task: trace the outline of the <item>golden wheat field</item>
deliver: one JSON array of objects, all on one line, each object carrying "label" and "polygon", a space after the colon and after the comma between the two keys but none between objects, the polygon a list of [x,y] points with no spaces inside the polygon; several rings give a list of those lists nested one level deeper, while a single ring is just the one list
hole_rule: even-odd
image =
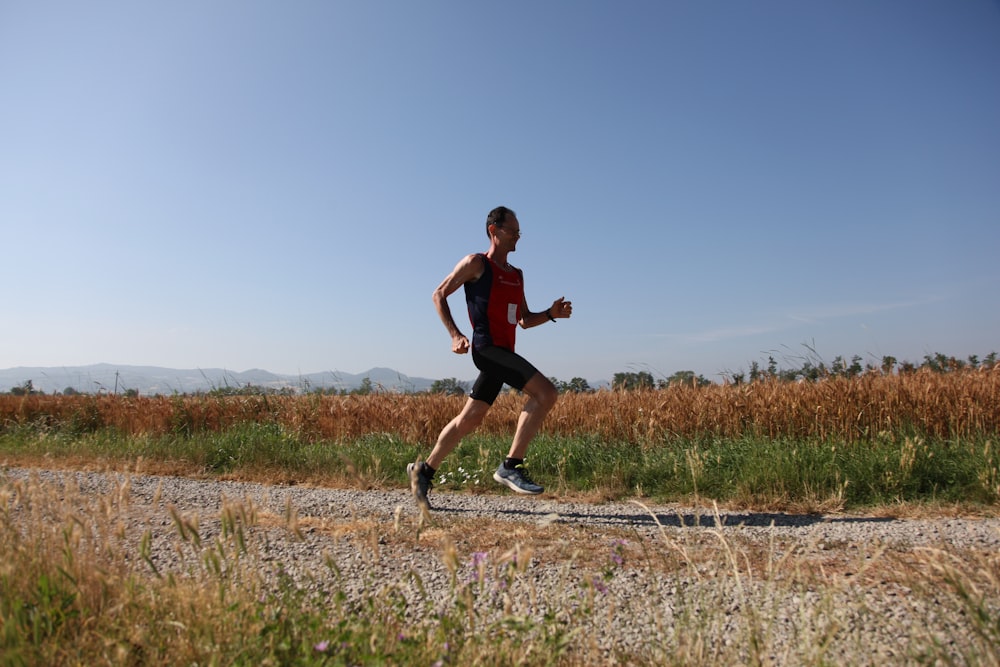
[{"label": "golden wheat field", "polygon": [[[941,373],[925,372],[897,375],[867,375],[799,383],[766,381],[748,384],[563,394],[543,426],[544,432],[558,436],[587,435],[614,442],[654,443],[666,438],[740,437],[834,438],[849,442],[864,441],[888,433],[910,433],[946,439],[996,433],[1000,424],[1000,371],[968,371]],[[110,428],[127,435],[188,434],[217,431],[245,422],[277,423],[307,440],[347,440],[371,433],[392,433],[408,442],[430,442],[463,405],[464,397],[425,393],[378,393],[361,395],[123,397],[107,395],[0,395],[0,424],[5,429],[21,426],[88,431]],[[524,399],[513,392],[501,395],[480,430],[487,435],[512,431]]]}]

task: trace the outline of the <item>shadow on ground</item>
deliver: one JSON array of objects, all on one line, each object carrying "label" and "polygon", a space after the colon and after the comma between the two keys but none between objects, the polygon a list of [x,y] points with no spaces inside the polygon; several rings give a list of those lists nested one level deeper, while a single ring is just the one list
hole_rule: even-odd
[{"label": "shadow on ground", "polygon": [[[590,512],[577,509],[561,511],[551,506],[543,506],[536,509],[514,507],[497,510],[497,517],[520,521],[628,527],[654,527],[659,526],[676,528],[687,527],[715,528],[720,524],[724,527],[805,527],[820,523],[889,523],[897,520],[890,517],[832,517],[820,514],[792,514],[768,512],[720,512],[718,518],[712,511],[699,512],[688,510],[681,512],[651,512],[637,506],[635,512],[621,511],[610,513],[598,511]],[[442,506],[435,505],[435,513],[450,514],[481,514],[481,511],[457,507]]]}]

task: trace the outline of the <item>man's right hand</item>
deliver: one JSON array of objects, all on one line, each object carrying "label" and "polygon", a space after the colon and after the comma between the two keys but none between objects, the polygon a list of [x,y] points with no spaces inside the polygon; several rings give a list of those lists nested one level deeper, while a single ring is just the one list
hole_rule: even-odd
[{"label": "man's right hand", "polygon": [[468,353],[470,346],[468,338],[461,334],[460,336],[453,338],[452,351],[457,354],[463,354]]}]

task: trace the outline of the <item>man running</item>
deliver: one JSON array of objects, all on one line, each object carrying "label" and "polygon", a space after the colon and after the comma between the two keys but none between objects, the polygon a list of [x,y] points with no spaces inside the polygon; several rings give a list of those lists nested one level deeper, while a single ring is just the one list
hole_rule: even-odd
[{"label": "man running", "polygon": [[[553,384],[527,360],[514,352],[516,327],[529,328],[572,315],[572,304],[562,296],[543,312],[530,312],[525,301],[522,271],[507,262],[508,253],[514,252],[521,234],[519,222],[514,212],[502,205],[487,215],[486,228],[491,247],[484,253],[471,254],[461,260],[433,293],[433,300],[439,315],[452,338],[452,351],[460,355],[471,351],[473,362],[480,372],[467,401],[461,412],[442,430],[432,451],[424,462],[407,465],[412,491],[418,504],[429,510],[428,494],[437,468],[462,439],[480,425],[505,383],[524,392],[528,397],[519,418],[509,454],[493,475],[494,480],[521,494],[539,495],[545,489],[531,480],[523,466],[526,451],[545,417],[555,404],[559,394]],[[451,313],[447,298],[463,286],[473,333],[471,342],[459,329]]]}]

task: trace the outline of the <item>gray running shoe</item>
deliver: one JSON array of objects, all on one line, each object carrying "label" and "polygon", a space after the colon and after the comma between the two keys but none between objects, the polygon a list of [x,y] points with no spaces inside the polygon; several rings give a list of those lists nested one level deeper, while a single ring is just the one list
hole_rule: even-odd
[{"label": "gray running shoe", "polygon": [[540,494],[544,491],[543,487],[535,483],[531,480],[523,466],[519,466],[512,470],[507,470],[502,463],[493,475],[494,480],[499,483],[505,485],[514,491],[521,494],[535,495]]},{"label": "gray running shoe", "polygon": [[411,487],[411,491],[417,504],[430,511],[431,507],[428,498],[428,493],[432,486],[432,482],[430,476],[426,475],[422,464],[411,463],[407,465],[407,471]]}]

